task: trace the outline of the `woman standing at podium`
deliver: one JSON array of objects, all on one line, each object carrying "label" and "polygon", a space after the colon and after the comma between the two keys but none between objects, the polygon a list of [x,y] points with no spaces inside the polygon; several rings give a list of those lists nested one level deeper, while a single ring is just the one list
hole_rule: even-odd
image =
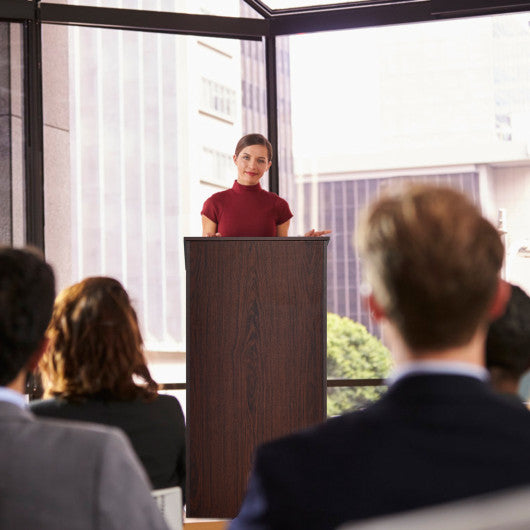
[{"label": "woman standing at podium", "polygon": [[[260,180],[266,171],[270,168],[272,159],[272,145],[262,134],[249,134],[242,137],[237,144],[233,158],[235,164],[237,168],[237,177],[231,189],[216,193],[206,200],[201,213],[202,219],[203,237],[284,237],[288,235],[290,220],[293,216],[287,202],[276,194],[262,189],[260,184]],[[318,236],[326,234],[331,231],[318,231],[312,230],[304,236]]]}]

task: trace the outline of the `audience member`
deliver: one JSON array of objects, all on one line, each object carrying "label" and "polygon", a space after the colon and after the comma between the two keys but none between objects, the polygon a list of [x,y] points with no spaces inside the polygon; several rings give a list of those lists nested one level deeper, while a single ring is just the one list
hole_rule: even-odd
[{"label": "audience member", "polygon": [[147,478],[127,440],[118,430],[95,425],[36,419],[26,408],[23,392],[28,374],[34,370],[46,346],[44,334],[52,312],[54,293],[54,276],[51,267],[45,263],[39,255],[30,250],[0,248],[0,466],[2,473],[0,484],[0,528],[52,530],[63,528],[80,530],[105,529],[167,529],[162,515],[151,496]]},{"label": "audience member", "polygon": [[185,423],[181,406],[175,397],[157,393],[157,385],[150,375],[143,352],[143,343],[136,315],[126,291],[117,280],[107,277],[90,277],[63,290],[57,298],[47,334],[49,345],[40,363],[46,396],[52,398],[30,404],[35,415],[106,424],[119,427],[127,434],[155,489],[179,486],[184,490],[185,482]]},{"label": "audience member", "polygon": [[530,298],[520,286],[512,285],[511,294],[506,310],[503,315],[490,324],[486,342],[486,365],[490,373],[491,383],[494,389],[501,393],[521,401],[518,395],[519,382],[524,373],[530,368]]},{"label": "audience member", "polygon": [[360,411],[333,418],[323,425],[262,445],[257,451],[245,499],[230,529],[333,529],[343,522],[403,511],[530,483],[530,419],[526,410],[500,399],[485,382],[484,347],[488,322],[503,311],[509,292],[508,286],[498,278],[503,259],[503,246],[496,230],[464,195],[450,189],[421,186],[378,200],[367,212],[360,234],[360,250],[371,291],[367,301],[374,317],[378,320],[397,364],[387,392],[379,401]]}]

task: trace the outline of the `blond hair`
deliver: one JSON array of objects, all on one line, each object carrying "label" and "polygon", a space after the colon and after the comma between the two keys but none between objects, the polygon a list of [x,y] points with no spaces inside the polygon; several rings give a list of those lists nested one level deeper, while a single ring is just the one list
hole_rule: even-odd
[{"label": "blond hair", "polygon": [[371,206],[362,222],[359,237],[360,252],[365,263],[367,278],[372,287],[375,299],[399,331],[407,344],[416,351],[441,349],[467,344],[481,323],[485,322],[488,309],[496,290],[504,253],[503,246],[496,229],[480,213],[474,204],[464,195],[452,189],[421,185],[410,187],[400,194],[383,197]]}]

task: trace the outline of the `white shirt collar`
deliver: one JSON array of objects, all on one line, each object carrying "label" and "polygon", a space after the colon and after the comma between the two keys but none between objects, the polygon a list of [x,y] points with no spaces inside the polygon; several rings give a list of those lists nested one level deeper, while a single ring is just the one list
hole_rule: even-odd
[{"label": "white shirt collar", "polygon": [[433,361],[415,361],[407,363],[393,370],[387,379],[387,383],[389,386],[395,383],[399,380],[409,375],[416,374],[429,374],[452,375],[459,375],[473,377],[485,382],[489,380],[489,374],[486,368],[474,364],[463,362]]},{"label": "white shirt collar", "polygon": [[27,402],[25,396],[20,393],[9,388],[0,386],[0,401],[8,402],[16,405],[23,409],[27,408]]}]

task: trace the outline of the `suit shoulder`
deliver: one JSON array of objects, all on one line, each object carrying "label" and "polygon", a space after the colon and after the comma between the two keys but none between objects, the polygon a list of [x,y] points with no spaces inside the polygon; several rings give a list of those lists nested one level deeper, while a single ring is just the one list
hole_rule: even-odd
[{"label": "suit shoulder", "polygon": [[354,412],[331,418],[319,425],[302,430],[290,435],[274,440],[263,445],[258,450],[257,455],[266,458],[270,456],[275,457],[279,453],[283,453],[292,455],[303,454],[309,452],[318,452],[334,446],[344,445],[345,436],[354,430],[357,431],[361,425],[366,424],[370,421],[364,412]]},{"label": "suit shoulder", "polygon": [[78,443],[86,442],[88,444],[101,443],[103,444],[115,439],[126,440],[125,436],[119,428],[95,423],[84,422],[73,420],[66,420],[43,417],[35,419],[34,428],[39,432],[39,436],[46,436],[56,441],[67,438],[74,440]]},{"label": "suit shoulder", "polygon": [[59,400],[55,398],[46,399],[36,400],[29,403],[29,409],[34,413],[38,415],[48,412],[54,411],[60,408],[61,404]]},{"label": "suit shoulder", "polygon": [[154,403],[156,403],[159,407],[177,414],[183,416],[183,411],[181,405],[179,401],[176,397],[170,395],[164,394],[159,394]]}]

